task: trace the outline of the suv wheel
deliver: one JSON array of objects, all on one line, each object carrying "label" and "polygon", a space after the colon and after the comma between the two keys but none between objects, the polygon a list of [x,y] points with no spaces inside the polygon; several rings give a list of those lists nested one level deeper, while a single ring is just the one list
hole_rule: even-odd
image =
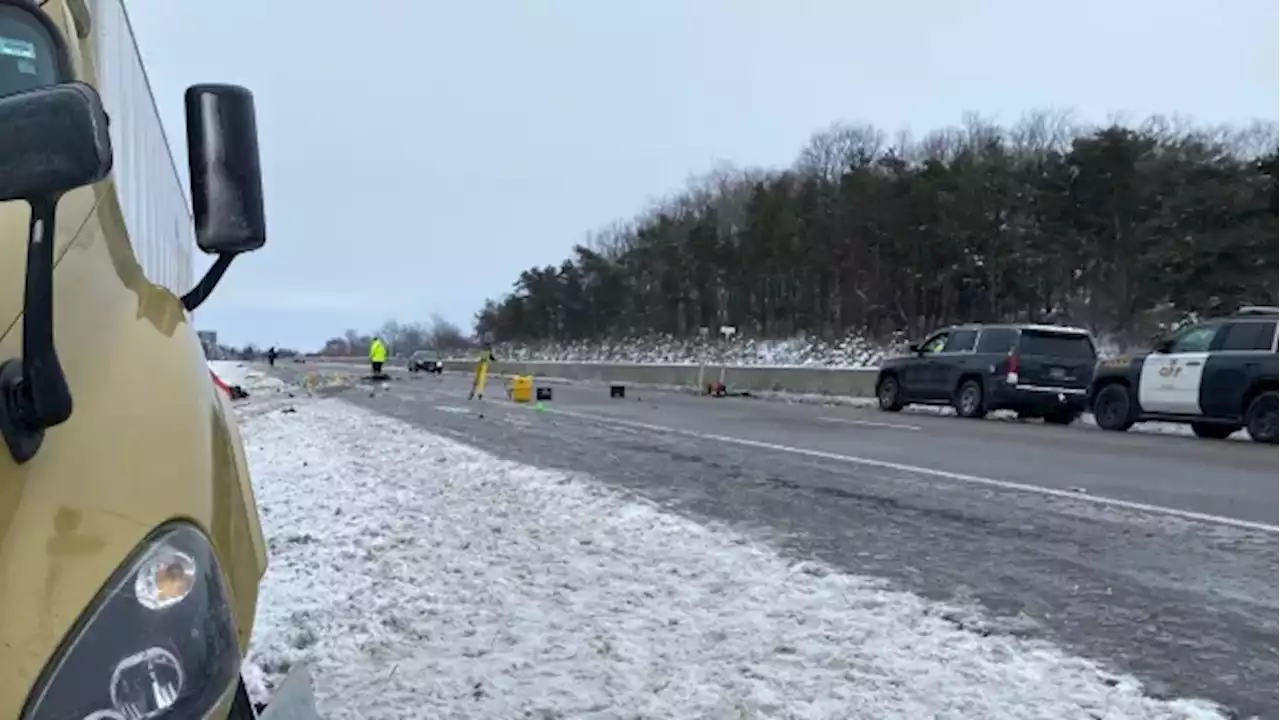
[{"label": "suv wheel", "polygon": [[1254,441],[1272,444],[1277,444],[1277,391],[1268,391],[1260,394],[1251,401],[1246,411],[1245,418],[1246,427],[1250,436]]},{"label": "suv wheel", "polygon": [[879,382],[876,391],[879,407],[881,411],[896,412],[903,408],[900,385],[896,377],[890,375],[883,378]]},{"label": "suv wheel", "polygon": [[1118,383],[1112,383],[1102,388],[1097,394],[1094,400],[1092,409],[1096,424],[1102,429],[1114,431],[1126,431],[1134,425],[1136,414],[1132,394],[1126,385]]},{"label": "suv wheel", "polygon": [[1191,427],[1192,431],[1197,437],[1209,439],[1225,439],[1238,430],[1240,426],[1225,425],[1212,423],[1192,422]]},{"label": "suv wheel", "polygon": [[987,413],[982,385],[977,379],[968,379],[961,384],[953,401],[953,406],[960,417],[975,419],[983,418]]}]

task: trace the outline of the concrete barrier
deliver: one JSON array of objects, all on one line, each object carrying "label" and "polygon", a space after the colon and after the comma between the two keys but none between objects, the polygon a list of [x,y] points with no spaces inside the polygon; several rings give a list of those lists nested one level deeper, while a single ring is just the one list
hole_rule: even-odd
[{"label": "concrete barrier", "polygon": [[[495,375],[523,375],[589,382],[639,384],[703,388],[710,382],[723,381],[729,390],[740,390],[863,397],[873,397],[877,371],[872,369],[830,368],[794,366],[767,366],[675,364],[640,364],[589,362],[530,361],[500,361],[492,364],[490,372]],[[475,359],[448,359],[443,361],[446,370],[453,372],[471,372],[475,365]],[[314,363],[367,364],[364,358],[315,358],[308,361]],[[388,361],[388,367],[403,367],[406,360],[401,359]]]}]

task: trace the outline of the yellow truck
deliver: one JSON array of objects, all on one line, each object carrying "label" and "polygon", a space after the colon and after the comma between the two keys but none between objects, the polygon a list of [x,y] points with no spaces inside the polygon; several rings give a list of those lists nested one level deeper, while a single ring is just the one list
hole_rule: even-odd
[{"label": "yellow truck", "polygon": [[[266,235],[253,99],[246,89],[228,85],[193,85],[185,95],[191,205],[186,202],[121,0],[0,0],[0,326],[0,719],[119,720],[255,717],[240,677],[267,557],[243,448],[228,399],[216,389],[192,323],[192,312],[209,294],[236,255],[263,247]],[[217,256],[205,277],[193,284],[193,248]]]}]

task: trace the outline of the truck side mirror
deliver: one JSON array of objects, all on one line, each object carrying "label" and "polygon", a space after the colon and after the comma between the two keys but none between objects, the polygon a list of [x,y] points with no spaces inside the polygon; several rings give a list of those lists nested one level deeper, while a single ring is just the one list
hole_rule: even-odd
[{"label": "truck side mirror", "polygon": [[197,244],[204,253],[230,255],[257,250],[265,244],[266,232],[260,163],[253,95],[240,85],[202,84],[189,87],[185,93],[185,101],[190,180]]},{"label": "truck side mirror", "polygon": [[98,182],[110,173],[113,158],[107,116],[99,96],[93,88],[80,82],[46,86],[0,98],[0,194],[0,200],[56,201],[57,197],[71,190]]},{"label": "truck side mirror", "polygon": [[56,208],[60,198],[68,191],[98,182],[110,173],[113,157],[106,112],[96,91],[80,82],[44,86],[0,98],[0,201],[25,200],[31,208],[26,259],[21,356],[0,362],[0,434],[14,463],[26,463],[40,450],[46,430],[64,422],[72,415],[73,401],[54,341],[53,273]]}]

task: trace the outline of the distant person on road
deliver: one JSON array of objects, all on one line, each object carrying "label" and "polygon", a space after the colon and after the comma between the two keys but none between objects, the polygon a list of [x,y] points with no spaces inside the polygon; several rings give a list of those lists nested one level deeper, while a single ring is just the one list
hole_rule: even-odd
[{"label": "distant person on road", "polygon": [[374,337],[369,348],[369,359],[371,363],[373,377],[379,377],[383,376],[382,369],[387,357],[387,347],[379,337]]},{"label": "distant person on road", "polygon": [[268,349],[267,355],[269,366],[273,367],[278,356],[278,352],[274,346],[273,346]]},{"label": "distant person on road", "polygon": [[490,344],[486,344],[477,364],[472,386],[468,399],[483,399],[483,394],[487,379],[487,375],[489,364],[497,360]]}]

